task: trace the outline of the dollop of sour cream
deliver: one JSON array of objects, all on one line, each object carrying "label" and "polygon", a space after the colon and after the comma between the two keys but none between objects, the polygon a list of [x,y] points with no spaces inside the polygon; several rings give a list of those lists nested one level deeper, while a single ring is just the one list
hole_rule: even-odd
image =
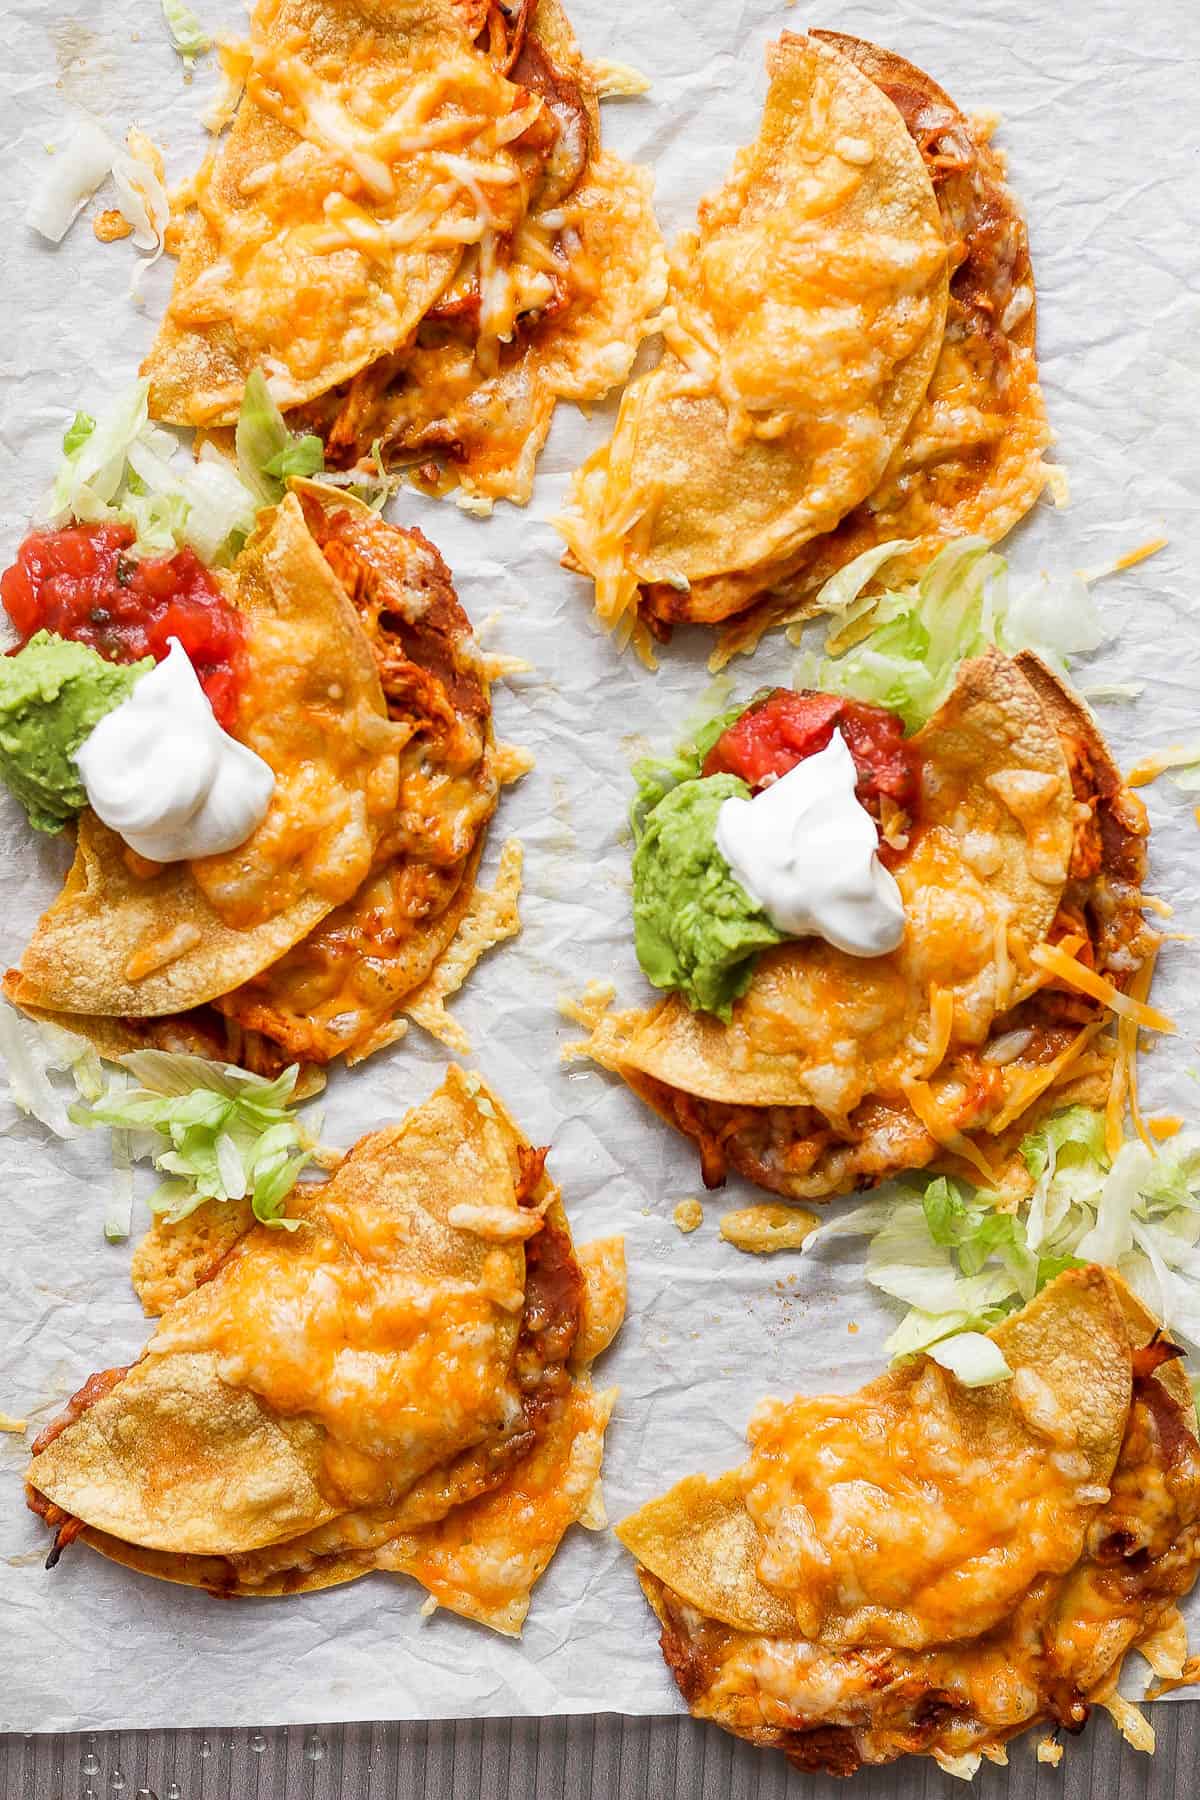
[{"label": "dollop of sour cream", "polygon": [[219,726],[187,654],[178,639],[172,637],[167,657],[138,681],[128,698],[101,719],[74,755],[92,808],[138,855],[159,863],[194,859],[230,851],[245,842],[266,814],[275,786],[275,775],[267,763]]},{"label": "dollop of sour cream", "polygon": [[903,900],[892,874],[879,862],[876,824],[856,798],[856,767],[840,731],[836,729],[827,748],[804,760],[751,799],[728,798],[719,809],[716,826],[717,847],[744,888],[780,932],[793,936],[817,935],[851,956],[876,957],[897,948],[906,928]]}]

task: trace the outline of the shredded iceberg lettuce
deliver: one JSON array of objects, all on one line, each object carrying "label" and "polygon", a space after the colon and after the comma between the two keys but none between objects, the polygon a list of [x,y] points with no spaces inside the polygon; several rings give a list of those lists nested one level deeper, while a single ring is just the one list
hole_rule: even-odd
[{"label": "shredded iceberg lettuce", "polygon": [[161,0],[162,10],[172,44],[190,68],[196,59],[210,49],[212,40],[204,30],[197,16],[183,0]]},{"label": "shredded iceberg lettuce", "polygon": [[242,482],[257,495],[260,505],[273,505],[283,498],[289,477],[313,476],[324,469],[323,441],[313,434],[297,437],[290,431],[260,369],[255,369],[246,381],[235,434],[236,455]]},{"label": "shredded iceberg lettuce", "polygon": [[285,1202],[301,1171],[312,1161],[317,1148],[289,1107],[295,1103],[298,1066],[293,1064],[272,1082],[231,1065],[181,1053],[137,1051],[120,1060],[138,1085],[128,1089],[119,1078],[93,1103],[73,1105],[69,1115],[79,1125],[133,1133],[131,1155],[148,1158],[166,1179],[150,1198],[151,1209],[172,1224],[186,1217],[206,1200],[233,1201],[249,1198],[256,1218],[262,1223],[294,1231],[301,1221],[285,1216]]},{"label": "shredded iceberg lettuce", "polygon": [[[0,1049],[9,1077],[6,1095],[21,1112],[40,1121],[57,1136],[66,1140],[80,1135],[69,1114],[68,1096],[94,1100],[104,1088],[100,1060],[94,1048],[82,1037],[48,1021],[37,1021],[0,999]],[[67,1075],[72,1085],[65,1092],[54,1076]]]},{"label": "shredded iceberg lettuce", "polygon": [[1073,1107],[1050,1118],[1024,1140],[1020,1150],[1035,1187],[1015,1211],[999,1206],[999,1196],[946,1177],[898,1187],[823,1224],[806,1242],[805,1253],[836,1236],[868,1237],[866,1273],[871,1284],[909,1308],[886,1344],[893,1356],[909,1355],[962,1333],[982,1332],[1022,1305],[1063,1270],[1096,1261],[1115,1268],[1169,1331],[1200,1347],[1200,1133],[1183,1133],[1154,1154],[1139,1141],[1128,1141],[1111,1160],[1105,1152],[1103,1116],[1083,1107]]},{"label": "shredded iceberg lettuce", "polygon": [[35,515],[40,524],[120,522],[136,532],[132,553],[137,556],[169,554],[181,544],[189,544],[204,563],[229,559],[255,525],[257,498],[214,449],[195,462],[183,455],[180,439],[148,422],[148,381],[141,379],[123,393],[100,420],[79,411],[64,436],[62,459],[53,485]]},{"label": "shredded iceberg lettuce", "polygon": [[1012,1372],[997,1344],[986,1335],[978,1332],[965,1331],[930,1345],[928,1355],[952,1373],[963,1386],[974,1388],[1012,1379]]},{"label": "shredded iceberg lettuce", "polygon": [[109,175],[117,149],[105,131],[92,119],[83,117],[65,146],[56,150],[37,183],[26,213],[27,224],[50,242],[59,243],[83,207]]},{"label": "shredded iceberg lettuce", "polygon": [[170,211],[162,152],[150,138],[136,127],[130,127],[126,135],[125,147],[114,155],[112,173],[118,209],[131,228],[133,245],[143,254],[132,272],[129,290],[131,298],[140,305],[143,277],[163,254]]},{"label": "shredded iceberg lettuce", "polygon": [[[911,547],[904,539],[872,548],[832,576],[817,599],[821,610],[832,613],[822,654],[803,652],[797,665],[796,684],[878,703],[898,712],[911,732],[925,722],[949,693],[959,662],[993,645],[1010,654],[1022,649],[1034,650],[1062,674],[1070,656],[1097,648],[1104,638],[1087,585],[1080,576],[1044,578],[1019,588],[1010,581],[1007,560],[989,548],[984,539],[966,537],[946,545],[915,583],[866,597],[861,590],[885,570],[887,562]],[[792,626],[788,636],[798,645],[802,642],[803,626]]]}]

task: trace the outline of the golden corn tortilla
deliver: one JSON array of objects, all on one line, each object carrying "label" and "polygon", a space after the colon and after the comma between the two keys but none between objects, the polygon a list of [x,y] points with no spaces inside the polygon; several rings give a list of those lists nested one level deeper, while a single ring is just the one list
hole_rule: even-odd
[{"label": "golden corn tortilla", "polygon": [[[362,1140],[329,1184],[302,1194],[294,1209],[305,1221],[293,1238],[252,1224],[247,1208],[204,1207],[178,1227],[156,1226],[138,1250],[138,1292],[162,1300],[165,1315],[141,1362],[48,1443],[28,1470],[35,1491],[86,1523],[82,1538],[107,1557],[146,1574],[227,1595],[268,1596],[315,1590],[382,1568],[414,1575],[446,1607],[507,1633],[518,1634],[533,1586],[571,1522],[599,1523],[598,1477],[604,1430],[616,1394],[591,1389],[589,1366],[616,1334],[624,1312],[624,1261],[621,1240],[605,1240],[574,1254],[559,1194],[499,1101],[478,1080],[452,1067],[442,1088],[402,1124]],[[535,1431],[512,1405],[516,1348],[523,1325],[525,1242],[552,1232],[582,1282],[579,1327],[565,1369],[568,1384]],[[144,1416],[147,1379],[164,1396],[153,1418]],[[528,1191],[524,1160],[532,1154],[537,1179]],[[553,1308],[540,1329],[555,1330]]]},{"label": "golden corn tortilla", "polygon": [[731,180],[701,206],[699,232],[683,238],[674,257],[664,361],[626,389],[613,438],[578,474],[574,502],[580,526],[564,523],[572,556],[598,580],[597,606],[609,626],[636,603],[638,584],[660,582],[675,588],[770,563],[832,526],[875,487],[924,394],[941,345],[949,289],[946,249],[930,176],[896,109],[853,64],[817,39],[785,34],[768,52],[770,84],[760,137],[737,157]]},{"label": "golden corn tortilla", "polygon": [[889,580],[915,579],[943,544],[956,536],[979,535],[996,543],[1030,510],[1048,482],[1043,453],[1051,441],[1036,364],[1036,296],[1024,217],[1006,178],[1004,160],[988,143],[989,126],[965,116],[933,78],[903,58],[860,39],[823,32],[815,34],[862,70],[900,109],[915,139],[928,144],[927,156],[940,159],[938,193],[947,240],[955,246],[946,331],[928,389],[878,489],[827,541],[815,540],[782,585],[789,596],[813,595],[830,575],[859,553],[890,539],[906,539],[914,546],[889,567]]},{"label": "golden corn tortilla", "polygon": [[877,958],[851,958],[818,938],[794,939],[764,954],[728,1025],[672,995],[653,1009],[605,1016],[588,1045],[591,1056],[631,1080],[644,1076],[706,1099],[758,1106],[814,1105],[829,1118],[844,1119],[867,1094],[899,1094],[901,1079],[922,1070],[930,1033],[931,985],[953,994],[958,1041],[982,1046],[995,1018],[1023,996],[1015,961],[1011,988],[997,992],[996,932],[1004,930],[1014,954],[1043,940],[1056,916],[1072,853],[1074,805],[1070,777],[1058,737],[1021,667],[994,651],[963,665],[953,692],[913,740],[925,767],[921,817],[911,849],[895,870],[908,918],[905,938],[896,951]]},{"label": "golden corn tortilla", "polygon": [[887,567],[892,584],[916,578],[947,540],[977,534],[994,544],[1035,504],[1050,475],[1042,455],[1052,440],[1038,379],[1036,352],[1036,295],[1025,221],[1007,179],[1003,156],[990,146],[990,122],[967,116],[929,75],[890,50],[839,33],[816,31],[812,35],[854,64],[899,111],[931,173],[952,263],[946,326],[928,388],[876,489],[833,528],[768,565],[715,578],[682,593],[663,585],[643,589],[643,609],[662,621],[728,622],[712,661],[717,668],[735,653],[750,650],[770,625],[811,613],[823,584],[855,557],[890,540],[909,544]]},{"label": "golden corn tortilla", "polygon": [[[458,81],[464,106],[488,113],[508,108],[507,82],[472,48],[463,9],[452,0],[259,0],[251,16],[251,66],[234,124],[187,188],[170,229],[179,264],[167,315],[145,364],[152,416],[177,424],[233,424],[247,376],[264,365],[279,403],[297,405],[352,375],[372,359],[402,344],[451,278],[463,251],[450,232],[436,242],[430,229],[411,234],[405,224],[429,209],[446,178],[418,155],[384,166],[375,131],[355,124],[347,105],[357,84],[369,111],[401,110],[419,79]],[[393,224],[399,228],[391,243],[379,235],[380,254],[366,254],[326,231],[325,201],[348,187],[360,236]],[[465,224],[475,208],[461,186],[436,207],[437,224]],[[347,154],[334,148],[339,137],[352,146]],[[471,92],[469,76],[486,91]]]},{"label": "golden corn tortilla", "polygon": [[51,1012],[146,1017],[182,1012],[223,994],[276,961],[361,884],[396,802],[399,754],[371,649],[347,596],[307,531],[298,500],[290,495],[264,519],[235,565],[227,588],[247,624],[244,687],[232,731],[274,769],[277,785],[267,815],[244,845],[224,855],[167,866],[149,877],[132,873],[123,841],[87,810],[80,820],[75,860],[62,893],[40,921],[8,991],[19,1004]]},{"label": "golden corn tortilla", "polygon": [[[210,1591],[224,1598],[274,1598],[319,1591],[379,1571],[411,1575],[442,1607],[510,1636],[519,1636],[534,1584],[547,1567],[566,1529],[575,1521],[595,1526],[602,1521],[588,1516],[598,1488],[604,1432],[617,1395],[614,1388],[596,1394],[582,1377],[565,1407],[533,1452],[500,1487],[466,1498],[438,1521],[411,1530],[350,1515],[291,1548],[292,1565],[238,1580],[224,1558],[175,1555],[132,1545],[88,1528],[80,1537],[110,1560],[145,1575]],[[254,1558],[245,1558],[240,1565],[252,1569]]]},{"label": "golden corn tortilla", "polygon": [[[621,1523],[616,1534],[643,1567],[702,1614],[743,1631],[812,1636],[797,1625],[797,1603],[792,1591],[762,1577],[767,1547],[745,1501],[757,1467],[754,1455],[743,1469],[718,1478],[689,1477]],[[1091,1483],[1105,1484],[1116,1462],[1128,1412],[1131,1380],[1130,1337],[1116,1284],[1104,1271],[1093,1268],[1066,1273],[992,1332],[1015,1376],[1029,1370],[1044,1388],[1036,1398],[1044,1412],[1068,1415]],[[1023,1454],[1045,1456],[1046,1439],[1014,1404],[1014,1383],[971,1389],[948,1383],[948,1430],[983,1490],[996,1471]],[[849,1430],[856,1430],[854,1407],[862,1407],[864,1419],[894,1411],[898,1418],[919,1401],[918,1381],[924,1358],[901,1363],[846,1402]],[[990,1606],[1007,1600],[1007,1568],[1028,1574],[1027,1556],[1010,1542],[995,1571]],[[868,1581],[869,1558],[855,1561],[847,1535],[839,1530],[850,1585],[857,1565],[860,1585]],[[880,1477],[893,1507],[903,1507],[902,1490],[893,1486],[880,1457]],[[806,1402],[799,1402],[795,1430],[803,1434]],[[837,1615],[833,1606],[819,1629],[827,1636]],[[779,1403],[782,1421],[774,1431],[788,1431],[787,1409]],[[904,1643],[919,1642],[911,1626],[905,1626]],[[856,1509],[852,1486],[845,1491],[850,1514]],[[923,1473],[914,1467],[911,1477],[918,1484]]]},{"label": "golden corn tortilla", "polygon": [[1200,1511],[1200,1449],[1188,1384],[1152,1316],[1115,1274],[1094,1266],[1067,1272],[992,1332],[1014,1374],[1000,1386],[970,1391],[924,1356],[908,1360],[854,1395],[763,1404],[750,1427],[751,1456],[742,1468],[715,1480],[691,1477],[618,1527],[661,1628],[662,1653],[693,1713],[763,1747],[778,1747],[798,1769],[844,1775],[909,1754],[929,1753],[951,1774],[971,1776],[984,1756],[1003,1762],[1003,1744],[1037,1720],[1079,1730],[1093,1705],[1106,1706],[1138,1748],[1154,1745],[1136,1710],[1113,1698],[1125,1654],[1136,1645],[1164,1675],[1179,1677],[1187,1662],[1187,1635],[1175,1602],[1195,1582]]}]

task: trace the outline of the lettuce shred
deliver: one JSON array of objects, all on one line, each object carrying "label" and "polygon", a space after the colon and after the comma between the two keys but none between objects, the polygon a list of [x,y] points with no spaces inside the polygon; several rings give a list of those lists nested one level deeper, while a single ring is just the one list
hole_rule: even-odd
[{"label": "lettuce shred", "polygon": [[148,380],[140,379],[122,394],[99,420],[78,411],[64,435],[62,457],[53,486],[37,510],[38,523],[55,527],[71,523],[117,522],[131,527],[136,534],[131,553],[139,557],[169,554],[186,543],[206,565],[230,559],[255,525],[257,499],[224,458],[211,448],[196,461],[184,456],[179,438],[148,422]]},{"label": "lettuce shred", "polygon": [[[831,613],[823,653],[801,652],[795,684],[881,704],[900,714],[910,732],[920,727],[947,697],[960,662],[994,645],[1008,654],[1033,649],[1060,674],[1066,674],[1069,657],[1098,648],[1103,638],[1094,604],[1082,576],[1046,577],[1020,588],[1011,580],[1006,559],[990,549],[984,539],[967,537],[949,543],[914,583],[865,596],[862,591],[870,582],[883,582],[887,562],[912,547],[902,539],[871,549],[834,575],[817,598],[822,612]],[[792,626],[788,635],[800,645],[804,626]]]},{"label": "lettuce shred", "polygon": [[246,382],[235,435],[238,468],[244,484],[255,493],[260,505],[273,505],[283,498],[289,478],[314,476],[324,469],[323,441],[313,433],[298,437],[290,431],[260,369],[254,369]]},{"label": "lettuce shred", "polygon": [[[68,1097],[96,1100],[103,1089],[104,1080],[97,1052],[86,1039],[52,1022],[36,1020],[0,999],[0,1049],[9,1077],[6,1096],[24,1115],[35,1118],[57,1136],[65,1140],[80,1135],[70,1116]],[[66,1077],[71,1084],[65,1093],[58,1076]]]},{"label": "lettuce shred", "polygon": [[70,1118],[83,1127],[109,1126],[115,1131],[131,1133],[130,1152],[135,1159],[147,1158],[166,1179],[150,1198],[151,1209],[171,1224],[184,1219],[204,1202],[250,1200],[255,1218],[265,1225],[294,1230],[301,1221],[286,1216],[286,1201],[302,1170],[312,1161],[316,1148],[289,1107],[295,1102],[298,1065],[293,1065],[272,1081],[232,1066],[192,1055],[141,1050],[122,1058],[120,1063],[137,1085],[130,1088],[118,1077],[98,1099],[70,1107]]},{"label": "lettuce shred", "polygon": [[189,67],[202,55],[211,48],[212,42],[194,11],[182,0],[161,0],[162,10],[167,29],[173,46]]},{"label": "lettuce shred", "polygon": [[1064,1270],[1097,1261],[1114,1268],[1170,1332],[1200,1347],[1200,1133],[1183,1133],[1156,1155],[1138,1140],[1127,1141],[1112,1159],[1105,1153],[1103,1115],[1075,1106],[1051,1117],[1023,1141],[1020,1152],[1035,1186],[1016,1211],[1000,1210],[1000,1196],[947,1177],[903,1184],[828,1222],[807,1240],[806,1253],[833,1236],[863,1236],[869,1240],[866,1273],[870,1284],[908,1308],[885,1346],[896,1357],[924,1351],[962,1332],[981,1333],[1021,1306]]}]

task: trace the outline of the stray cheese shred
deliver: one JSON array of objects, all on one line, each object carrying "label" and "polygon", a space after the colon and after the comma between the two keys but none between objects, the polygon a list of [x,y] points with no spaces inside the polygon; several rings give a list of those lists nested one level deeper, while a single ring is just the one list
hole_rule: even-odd
[{"label": "stray cheese shred", "polygon": [[906,1077],[901,1080],[903,1092],[919,1122],[940,1145],[978,1171],[988,1185],[995,1185],[997,1178],[996,1173],[978,1148],[958,1129],[947,1125],[940,1115],[935,1097],[927,1081]]},{"label": "stray cheese shred", "polygon": [[930,983],[930,1034],[929,1047],[922,1073],[926,1079],[931,1077],[937,1070],[945,1058],[949,1047],[954,1020],[954,997],[952,991],[941,987],[935,982]]},{"label": "stray cheese shred", "polygon": [[1104,1004],[1121,1018],[1130,1020],[1138,1027],[1173,1035],[1177,1027],[1165,1014],[1130,995],[1122,993],[1111,981],[1081,964],[1061,945],[1039,944],[1031,952],[1032,961],[1054,978]]},{"label": "stray cheese shred", "polygon": [[[1110,1156],[1115,1156],[1123,1140],[1126,1103],[1138,1135],[1151,1151],[1155,1152],[1155,1139],[1147,1129],[1139,1105],[1136,1068],[1138,1021],[1125,1015],[1117,1021],[1117,1057],[1105,1111],[1105,1130],[1106,1148]],[[1157,955],[1156,946],[1131,981],[1131,998],[1136,1002],[1144,1002],[1149,991]]]}]

